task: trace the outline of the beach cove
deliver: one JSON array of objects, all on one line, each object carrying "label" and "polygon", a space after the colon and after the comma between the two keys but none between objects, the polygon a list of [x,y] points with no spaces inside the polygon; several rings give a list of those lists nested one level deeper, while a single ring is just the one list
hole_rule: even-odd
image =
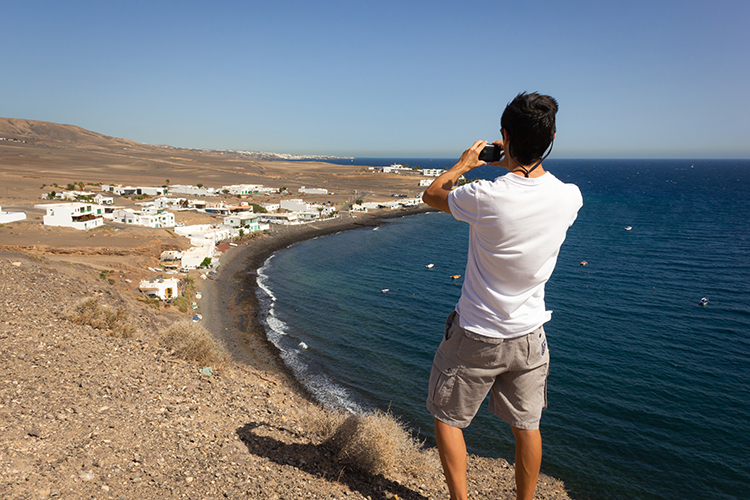
[{"label": "beach cove", "polygon": [[[265,336],[253,304],[254,270],[273,252],[298,241],[345,230],[384,224],[383,217],[408,215],[408,213],[374,215],[283,229],[248,241],[224,254],[217,276],[203,283],[204,324],[228,347],[233,362],[212,372],[199,365],[172,357],[160,344],[160,332],[175,321],[103,282],[87,265],[16,250],[0,249],[0,292],[5,297],[0,332],[3,365],[13,369],[0,390],[0,478],[0,496],[7,498],[129,498],[136,494],[141,498],[366,498],[439,499],[448,497],[435,449],[424,450],[424,460],[431,465],[417,475],[395,474],[371,476],[344,466],[307,426],[310,416],[321,409],[292,377]],[[137,332],[131,338],[117,338],[101,330],[72,322],[68,312],[88,296],[126,309]],[[506,460],[469,456],[470,489],[477,497],[514,498],[513,468]],[[568,500],[562,482],[545,476],[540,479],[536,498]]]}]

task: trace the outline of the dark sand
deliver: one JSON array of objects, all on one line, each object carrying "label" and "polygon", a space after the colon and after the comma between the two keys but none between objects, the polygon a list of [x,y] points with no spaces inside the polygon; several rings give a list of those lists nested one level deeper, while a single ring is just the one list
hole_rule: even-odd
[{"label": "dark sand", "polygon": [[343,231],[386,224],[388,220],[426,212],[433,210],[423,206],[419,208],[360,214],[355,218],[346,215],[334,220],[327,220],[299,226],[274,226],[269,232],[247,240],[238,247],[229,249],[223,256],[216,275],[203,283],[203,297],[200,304],[203,317],[203,324],[214,336],[226,345],[236,362],[244,363],[259,369],[284,374],[290,382],[304,392],[302,386],[296,382],[279,357],[278,349],[268,341],[257,302],[257,269],[275,252],[298,242]]}]

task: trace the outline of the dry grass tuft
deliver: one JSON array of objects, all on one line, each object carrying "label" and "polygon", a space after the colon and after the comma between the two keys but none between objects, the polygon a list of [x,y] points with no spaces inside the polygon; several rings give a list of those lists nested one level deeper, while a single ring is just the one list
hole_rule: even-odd
[{"label": "dry grass tuft", "polygon": [[421,446],[414,437],[394,415],[380,411],[374,411],[363,415],[349,415],[339,426],[327,442],[332,447],[340,460],[363,472],[374,475],[382,474],[387,475],[400,472],[413,474],[424,468],[427,459],[421,451]]},{"label": "dry grass tuft", "polygon": [[168,328],[161,337],[160,342],[167,349],[172,351],[175,356],[188,361],[192,361],[205,367],[209,366],[214,367],[226,365],[230,358],[229,354],[225,348],[214,340],[210,332],[198,324],[187,321],[183,321],[174,324]]},{"label": "dry grass tuft", "polygon": [[70,312],[66,315],[68,319],[74,323],[82,325],[88,325],[97,329],[106,331],[107,334],[120,338],[128,338],[133,337],[136,329],[134,325],[129,321],[127,310],[121,306],[114,309],[108,306],[100,304],[98,299],[94,298],[88,298],[77,303]]},{"label": "dry grass tuft", "polygon": [[340,411],[329,409],[322,406],[311,406],[303,415],[305,431],[309,438],[313,440],[316,444],[320,444],[329,440],[336,432],[350,414]]}]

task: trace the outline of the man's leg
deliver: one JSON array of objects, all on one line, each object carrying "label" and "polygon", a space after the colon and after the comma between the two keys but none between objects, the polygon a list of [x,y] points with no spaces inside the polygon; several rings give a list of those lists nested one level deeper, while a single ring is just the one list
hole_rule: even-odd
[{"label": "man's leg", "polygon": [[517,493],[517,500],[532,500],[533,498],[540,470],[542,455],[542,442],[541,435],[539,430],[525,430],[512,427],[516,441],[515,464],[515,470]]},{"label": "man's leg", "polygon": [[436,418],[435,421],[435,433],[439,454],[449,490],[451,500],[465,500],[468,498],[467,493],[467,481],[466,477],[467,461],[467,453],[463,435],[462,429],[446,424]]}]

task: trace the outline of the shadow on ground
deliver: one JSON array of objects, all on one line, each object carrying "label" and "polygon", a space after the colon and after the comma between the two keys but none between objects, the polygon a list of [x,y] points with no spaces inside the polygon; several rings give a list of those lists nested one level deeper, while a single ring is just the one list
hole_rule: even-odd
[{"label": "shadow on ground", "polygon": [[380,475],[372,475],[357,471],[337,461],[332,451],[324,445],[294,443],[288,444],[271,437],[258,433],[268,431],[281,432],[294,436],[292,432],[284,428],[271,426],[264,423],[249,423],[237,429],[237,434],[251,454],[267,458],[279,464],[294,467],[309,474],[331,481],[335,481],[347,486],[350,490],[358,492],[365,497],[376,499],[391,498],[395,495],[404,500],[429,500],[425,496]]}]

